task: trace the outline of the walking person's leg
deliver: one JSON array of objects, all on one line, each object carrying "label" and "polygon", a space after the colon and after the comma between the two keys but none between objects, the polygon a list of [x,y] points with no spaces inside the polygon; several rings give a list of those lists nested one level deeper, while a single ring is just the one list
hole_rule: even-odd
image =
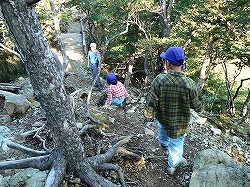
[{"label": "walking person's leg", "polygon": [[92,69],[92,74],[93,80],[95,80],[97,76],[98,76],[98,77],[96,81],[94,86],[96,90],[100,88],[100,77],[98,75],[98,68],[94,69]]},{"label": "walking person's leg", "polygon": [[163,148],[167,148],[168,146],[169,141],[169,137],[167,136],[166,131],[158,121],[158,140]]},{"label": "walking person's leg", "polygon": [[172,175],[173,175],[175,170],[180,164],[187,165],[187,161],[186,160],[183,156],[183,151],[185,136],[187,135],[184,135],[180,137],[175,139],[170,138],[169,140],[168,149],[168,164],[170,168],[168,168],[169,173]]}]

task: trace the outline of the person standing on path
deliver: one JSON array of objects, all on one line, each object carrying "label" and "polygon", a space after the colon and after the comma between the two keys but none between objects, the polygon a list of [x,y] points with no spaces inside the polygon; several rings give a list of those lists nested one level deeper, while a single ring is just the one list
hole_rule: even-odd
[{"label": "person standing on path", "polygon": [[91,43],[90,46],[90,51],[89,51],[87,56],[88,62],[88,66],[91,70],[92,76],[94,81],[97,77],[97,79],[94,86],[93,90],[96,91],[100,90],[101,84],[100,77],[98,75],[99,70],[101,61],[101,53],[96,49],[96,45],[95,43]]},{"label": "person standing on path", "polygon": [[168,174],[173,175],[178,165],[187,165],[187,160],[183,156],[183,150],[186,131],[189,124],[191,114],[189,109],[193,109],[199,113],[202,109],[202,103],[199,97],[197,85],[192,79],[187,77],[182,70],[185,58],[185,54],[183,49],[179,47],[171,47],[159,55],[163,58],[165,71],[157,76],[154,80],[147,98],[144,114],[147,121],[146,125],[148,128],[152,128],[152,119],[156,118],[158,121],[158,140],[163,148],[168,148]]}]

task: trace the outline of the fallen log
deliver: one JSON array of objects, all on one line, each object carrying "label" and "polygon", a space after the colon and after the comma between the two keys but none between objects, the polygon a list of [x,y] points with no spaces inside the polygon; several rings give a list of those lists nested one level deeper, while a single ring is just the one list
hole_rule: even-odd
[{"label": "fallen log", "polygon": [[23,86],[19,85],[15,85],[7,83],[0,83],[0,90],[2,90],[15,93],[22,89]]}]

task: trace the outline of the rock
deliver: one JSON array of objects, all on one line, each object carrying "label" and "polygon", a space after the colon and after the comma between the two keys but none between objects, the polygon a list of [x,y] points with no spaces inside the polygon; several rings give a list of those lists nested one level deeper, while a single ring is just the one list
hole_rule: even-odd
[{"label": "rock", "polygon": [[8,125],[11,121],[12,120],[10,116],[8,115],[0,115],[0,125]]},{"label": "rock", "polygon": [[34,95],[34,91],[32,86],[29,82],[28,84],[26,84],[21,88],[23,89],[19,91],[19,94],[25,95],[27,98],[35,96]]},{"label": "rock", "polygon": [[246,174],[250,172],[250,167],[246,170],[239,166],[235,160],[234,160],[228,155],[218,150],[212,149],[206,149],[208,150],[201,151],[196,158],[194,162],[193,171],[190,182],[190,187],[212,186],[227,187],[239,187],[250,186],[249,180]]},{"label": "rock", "polygon": [[203,118],[199,117],[196,119],[195,118],[195,122],[201,125],[205,124],[207,120],[207,118]]},{"label": "rock", "polygon": [[11,134],[12,132],[8,127],[4,126],[0,126],[0,137],[6,138],[10,139],[8,138],[12,137]]},{"label": "rock", "polygon": [[0,89],[0,96],[3,96],[5,99],[4,107],[7,112],[7,114],[11,116],[15,114],[24,114],[31,105],[31,103],[27,100],[25,96],[21,94],[14,94],[9,92],[1,91]]},{"label": "rock", "polygon": [[83,123],[81,123],[77,122],[76,125],[78,129],[82,129],[83,127]]},{"label": "rock", "polygon": [[30,187],[42,187],[44,186],[47,175],[45,171],[40,171],[37,169],[33,169],[29,168],[21,171],[9,177],[6,177],[3,179],[5,184],[7,184],[8,185],[2,187],[16,186],[20,186],[20,184],[24,184],[21,186]]},{"label": "rock", "polygon": [[221,135],[221,130],[213,127],[211,125],[211,131],[216,135]]}]

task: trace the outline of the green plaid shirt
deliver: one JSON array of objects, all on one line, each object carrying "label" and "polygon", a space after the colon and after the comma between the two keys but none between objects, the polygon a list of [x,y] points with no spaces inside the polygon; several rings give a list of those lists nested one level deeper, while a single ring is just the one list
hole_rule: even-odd
[{"label": "green plaid shirt", "polygon": [[202,110],[202,104],[198,96],[198,92],[196,83],[191,79],[185,76],[184,72],[177,72],[170,69],[167,73],[163,73],[158,75],[154,80],[151,86],[151,89],[148,95],[146,103],[145,116],[148,122],[155,116],[156,118],[162,125],[167,132],[167,135],[172,138],[177,138],[185,134],[187,127],[189,123],[191,114],[190,113],[191,108],[198,112]]}]

